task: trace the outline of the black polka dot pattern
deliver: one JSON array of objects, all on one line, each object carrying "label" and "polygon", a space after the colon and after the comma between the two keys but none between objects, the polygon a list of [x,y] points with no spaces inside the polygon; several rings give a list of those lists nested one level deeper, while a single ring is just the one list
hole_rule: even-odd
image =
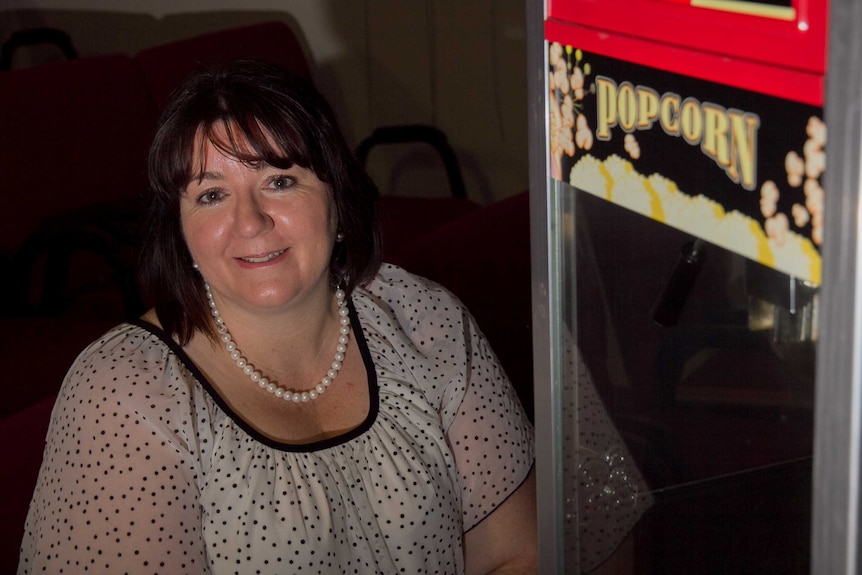
[{"label": "black polka dot pattern", "polygon": [[351,296],[356,339],[367,365],[372,407],[365,425],[337,439],[303,445],[280,444],[257,434],[224,405],[185,354],[157,330],[129,324],[118,326],[82,353],[68,373],[54,409],[42,467],[25,528],[19,573],[209,573],[218,574],[311,573],[463,573],[462,534],[487,516],[524,481],[534,461],[532,429],[498,363],[469,314],[448,291],[393,266],[384,266],[375,282]]},{"label": "black polka dot pattern", "polygon": [[563,438],[564,449],[563,474],[566,479],[564,487],[567,501],[576,502],[576,507],[566,510],[567,557],[579,557],[581,572],[590,572],[606,560],[619,545],[653,502],[653,498],[641,473],[638,469],[596,390],[588,369],[576,347],[570,342],[564,355],[565,380],[569,383],[564,393],[565,419]]}]

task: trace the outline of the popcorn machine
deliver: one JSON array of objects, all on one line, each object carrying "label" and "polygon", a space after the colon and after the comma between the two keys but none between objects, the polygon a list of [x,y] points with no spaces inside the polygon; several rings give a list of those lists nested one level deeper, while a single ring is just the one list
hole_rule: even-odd
[{"label": "popcorn machine", "polygon": [[862,23],[862,12],[851,1],[801,0],[549,0],[528,7],[531,114],[531,197],[536,408],[542,573],[576,573],[603,567],[638,573],[855,573],[858,467],[859,390],[857,287],[859,111],[856,64],[862,53],[855,31]]}]

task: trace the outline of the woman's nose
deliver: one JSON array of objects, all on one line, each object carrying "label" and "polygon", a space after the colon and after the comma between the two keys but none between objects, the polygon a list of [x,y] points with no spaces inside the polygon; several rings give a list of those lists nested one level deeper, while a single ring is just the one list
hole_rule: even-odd
[{"label": "woman's nose", "polygon": [[273,220],[266,211],[264,207],[253,194],[244,196],[237,202],[235,222],[237,231],[241,236],[248,237],[253,237],[267,230],[272,226]]}]

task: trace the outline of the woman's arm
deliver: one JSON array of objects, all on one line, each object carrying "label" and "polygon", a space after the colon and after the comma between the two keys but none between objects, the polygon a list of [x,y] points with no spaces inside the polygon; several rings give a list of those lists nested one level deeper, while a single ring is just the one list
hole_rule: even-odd
[{"label": "woman's arm", "polygon": [[532,470],[524,482],[509,498],[487,517],[464,535],[465,571],[467,575],[480,574],[537,574],[538,564],[535,487],[535,470]]},{"label": "woman's arm", "polygon": [[[202,533],[197,484],[199,469],[191,452],[195,439],[188,399],[169,386],[167,371],[159,370],[159,355],[134,348],[135,340],[122,338],[117,345],[132,349],[119,354],[97,347],[82,356],[70,372],[54,408],[41,470],[27,518],[18,574],[79,572],[144,574],[151,573],[208,573]],[[149,363],[134,361],[147,358]]]}]

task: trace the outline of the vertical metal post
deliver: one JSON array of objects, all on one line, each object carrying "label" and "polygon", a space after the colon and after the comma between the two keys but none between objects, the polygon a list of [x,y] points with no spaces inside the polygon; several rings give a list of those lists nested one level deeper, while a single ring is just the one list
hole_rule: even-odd
[{"label": "vertical metal post", "polygon": [[824,188],[826,193],[823,284],[822,289],[822,332],[818,343],[813,492],[812,545],[812,574],[849,575],[859,573],[860,394],[862,382],[862,258],[860,226],[860,195],[862,160],[862,49],[862,4],[854,0],[830,0],[828,61],[826,85],[825,116],[829,132],[827,143],[827,169],[824,175]]},{"label": "vertical metal post", "polygon": [[555,370],[555,332],[551,310],[558,309],[554,304],[554,296],[561,284],[552,277],[554,268],[554,235],[550,223],[554,210],[550,204],[548,164],[548,140],[546,130],[546,54],[544,36],[545,4],[544,0],[526,0],[529,159],[530,163],[530,192],[532,303],[535,411],[536,415],[536,434],[539,550],[540,556],[540,573],[551,575],[564,572],[563,534],[563,485],[561,467],[561,422],[560,379]]}]

